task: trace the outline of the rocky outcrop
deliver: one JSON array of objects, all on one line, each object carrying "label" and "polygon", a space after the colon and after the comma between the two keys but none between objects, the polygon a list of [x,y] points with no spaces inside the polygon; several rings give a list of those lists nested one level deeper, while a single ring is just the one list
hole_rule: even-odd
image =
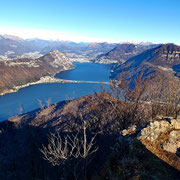
[{"label": "rocky outcrop", "polygon": [[180,130],[180,118],[178,119],[172,119],[171,122],[171,126],[175,129]]},{"label": "rocky outcrop", "polygon": [[176,153],[180,147],[180,130],[174,130],[170,132],[168,141],[164,143],[163,144],[163,149],[167,151],[172,153]]},{"label": "rocky outcrop", "polygon": [[174,136],[174,133],[171,134],[171,132],[180,132],[180,118],[178,119],[171,119],[167,118],[169,119],[167,120],[164,119],[151,122],[150,123],[148,126],[142,129],[139,135],[139,139],[147,139],[151,141],[155,141],[162,133],[168,132],[170,133],[169,136]]},{"label": "rocky outcrop", "polygon": [[141,132],[139,136],[139,139],[147,139],[151,141],[153,141],[157,139],[160,135],[161,134],[165,132],[169,129],[170,129],[171,125],[168,121],[163,120],[161,121],[155,121],[150,123],[150,125],[149,125],[145,128],[141,130]]},{"label": "rocky outcrop", "polygon": [[167,134],[167,138],[166,141],[162,142],[161,142],[163,149],[164,150],[172,153],[176,153],[178,149],[179,147],[180,149],[180,118],[178,119],[169,119],[169,121],[167,120],[162,120],[151,122],[147,127],[142,129],[139,135],[138,139],[143,140],[147,139],[148,140],[152,142],[158,140],[158,139],[161,135],[166,133]]},{"label": "rocky outcrop", "polygon": [[133,125],[131,126],[127,129],[125,129],[120,133],[124,136],[125,136],[133,134],[137,131],[136,126],[137,125]]},{"label": "rocky outcrop", "polygon": [[180,117],[176,119],[170,117],[161,119],[150,122],[150,124],[145,127],[141,129],[137,129],[136,126],[129,127],[128,129],[121,132],[122,136],[117,140],[120,141],[128,140],[129,143],[134,142],[134,140],[138,140],[139,141],[150,151],[155,155],[165,162],[179,170],[180,170],[180,163],[179,158],[180,154],[179,149],[180,151]]}]

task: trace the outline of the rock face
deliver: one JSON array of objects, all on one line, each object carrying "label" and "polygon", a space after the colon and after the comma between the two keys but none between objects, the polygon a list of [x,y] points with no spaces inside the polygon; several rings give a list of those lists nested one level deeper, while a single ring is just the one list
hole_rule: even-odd
[{"label": "rock face", "polygon": [[135,127],[133,126],[126,130],[123,130],[121,134],[122,134],[121,138],[118,140],[122,141],[127,139],[129,143],[133,142],[133,141],[138,139],[145,147],[155,155],[165,162],[179,170],[180,170],[180,163],[179,159],[180,153],[180,124],[180,118],[174,119],[170,117],[166,118],[162,118],[161,120],[156,120],[152,122],[146,127],[141,129],[142,130],[135,129]]},{"label": "rock face", "polygon": [[180,147],[180,130],[174,130],[170,132],[169,136],[169,140],[163,144],[163,149],[167,151],[172,153],[176,153]]},{"label": "rock face", "polygon": [[145,128],[141,130],[140,139],[146,139],[146,138],[151,141],[153,141],[157,139],[161,133],[166,132],[171,126],[169,122],[167,121],[153,121],[155,122],[151,122],[150,125]]},{"label": "rock face", "polygon": [[137,55],[148,49],[158,45],[152,45],[146,46],[142,45],[128,44],[120,44],[110,51],[108,53],[99,55],[94,61],[95,63],[108,64],[118,63],[120,64],[124,63],[124,62],[132,57]]},{"label": "rock face", "polygon": [[171,120],[171,124],[174,129],[180,130],[180,117],[179,119],[175,119],[177,120],[173,119]]},{"label": "rock face", "polygon": [[152,142],[158,140],[158,139],[162,134],[166,133],[167,139],[166,137],[166,141],[162,142],[161,142],[163,149],[164,150],[172,153],[176,153],[180,147],[180,119],[172,119],[169,121],[165,120],[155,121],[150,123],[146,128],[142,129],[139,135],[139,139],[141,140],[145,140],[146,139]]},{"label": "rock face", "polygon": [[21,59],[17,60],[7,61],[0,62],[0,75],[1,73],[0,82],[0,93],[5,93],[10,91],[8,90],[14,90],[16,86],[20,86],[25,85],[25,84],[34,82],[39,81],[41,77],[46,76],[53,76],[58,72],[74,68],[74,67],[69,59],[65,54],[56,50],[54,51],[48,53],[48,54],[41,57],[37,59]]},{"label": "rock face", "polygon": [[128,128],[129,129],[124,129],[121,134],[124,136],[134,134],[136,131],[136,125],[134,125]]},{"label": "rock face", "polygon": [[129,78],[133,78],[134,77],[141,72],[144,72],[144,76],[146,76],[153,75],[155,72],[173,75],[173,74],[179,77],[180,77],[179,71],[180,59],[180,46],[178,46],[170,44],[164,44],[152,49],[150,49],[138,55],[131,58],[124,63],[124,64],[114,67],[111,77],[117,79],[121,78],[122,72],[128,74]]}]

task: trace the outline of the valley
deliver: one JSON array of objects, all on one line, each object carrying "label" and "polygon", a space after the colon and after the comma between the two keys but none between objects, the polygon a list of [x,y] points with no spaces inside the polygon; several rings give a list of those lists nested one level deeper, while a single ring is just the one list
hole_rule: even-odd
[{"label": "valley", "polygon": [[3,0],[0,5],[0,139],[0,180],[180,180],[180,35],[180,10],[180,0],[108,0],[33,0],[27,1],[21,0],[9,1]]}]

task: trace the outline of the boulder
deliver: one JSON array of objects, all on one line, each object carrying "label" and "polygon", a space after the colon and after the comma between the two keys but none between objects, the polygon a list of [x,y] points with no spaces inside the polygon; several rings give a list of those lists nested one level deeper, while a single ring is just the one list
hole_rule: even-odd
[{"label": "boulder", "polygon": [[178,130],[175,130],[171,131],[169,135],[169,139],[167,143],[166,141],[163,145],[163,149],[167,151],[172,153],[176,153],[180,147],[180,131]]},{"label": "boulder", "polygon": [[127,129],[125,129],[120,133],[124,136],[130,135],[136,133],[137,129],[136,130],[136,125],[133,125],[131,126]]},{"label": "boulder", "polygon": [[180,131],[180,118],[178,119],[173,119],[171,120],[171,124],[174,129],[179,129]]},{"label": "boulder", "polygon": [[153,141],[157,139],[161,133],[166,132],[170,127],[171,129],[171,126],[169,122],[167,121],[161,120],[163,121],[156,121],[149,123],[151,124],[146,127],[147,128],[142,129],[140,133],[138,138],[141,139],[146,139],[146,138],[151,141]]}]

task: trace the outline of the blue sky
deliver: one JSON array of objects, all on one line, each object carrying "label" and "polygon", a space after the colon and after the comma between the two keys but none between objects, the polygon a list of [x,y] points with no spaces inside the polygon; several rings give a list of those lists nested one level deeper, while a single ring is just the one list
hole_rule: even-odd
[{"label": "blue sky", "polygon": [[146,41],[166,43],[173,43],[180,44],[180,0],[28,0],[0,0],[0,33],[10,33],[14,35],[18,35],[24,38],[29,38],[36,37],[54,39],[71,40],[78,41],[109,41],[113,42],[130,41]]}]

